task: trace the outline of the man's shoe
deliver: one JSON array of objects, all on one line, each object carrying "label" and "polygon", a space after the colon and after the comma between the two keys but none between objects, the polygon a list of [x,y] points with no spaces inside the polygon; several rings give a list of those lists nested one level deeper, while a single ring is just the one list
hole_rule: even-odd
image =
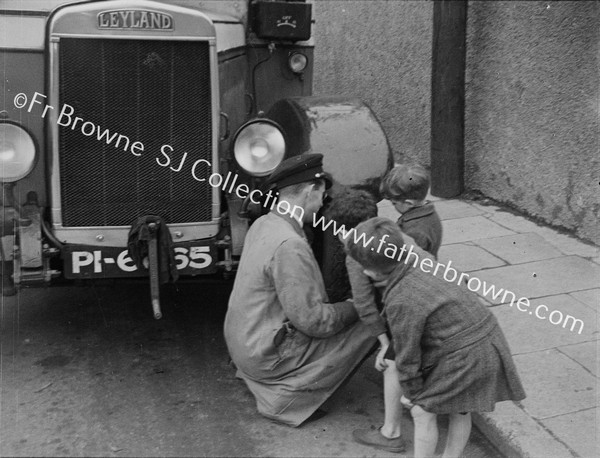
[{"label": "man's shoe", "polygon": [[352,434],[355,441],[361,444],[371,446],[381,450],[383,450],[395,453],[400,453],[406,451],[406,445],[403,438],[401,436],[389,439],[381,434],[380,428],[375,429],[355,429]]}]

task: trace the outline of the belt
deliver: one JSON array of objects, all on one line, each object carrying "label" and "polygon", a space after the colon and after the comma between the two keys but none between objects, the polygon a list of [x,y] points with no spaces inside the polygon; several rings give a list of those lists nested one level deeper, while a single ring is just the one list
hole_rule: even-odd
[{"label": "belt", "polygon": [[489,315],[474,325],[443,341],[440,346],[431,352],[427,357],[427,361],[423,361],[422,365],[426,366],[436,361],[443,355],[451,353],[463,348],[471,345],[483,339],[495,330],[498,325],[497,321],[494,315],[491,312]]}]

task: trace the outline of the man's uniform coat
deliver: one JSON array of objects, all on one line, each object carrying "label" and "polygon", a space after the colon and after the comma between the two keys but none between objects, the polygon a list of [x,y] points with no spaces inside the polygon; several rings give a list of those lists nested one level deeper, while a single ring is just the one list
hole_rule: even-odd
[{"label": "man's uniform coat", "polygon": [[[251,227],[246,237],[243,253],[230,299],[224,326],[225,337],[231,358],[238,368],[238,376],[244,380],[256,399],[258,411],[265,416],[296,427],[309,417],[335,390],[368,353],[376,341],[365,325],[357,319],[356,311],[350,302],[328,304],[321,272],[299,223],[288,216],[272,212],[258,219]],[[289,321],[288,332],[283,324]]]}]

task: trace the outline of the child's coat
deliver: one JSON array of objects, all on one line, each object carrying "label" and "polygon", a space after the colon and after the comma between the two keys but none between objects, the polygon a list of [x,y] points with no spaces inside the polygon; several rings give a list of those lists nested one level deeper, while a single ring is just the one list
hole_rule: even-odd
[{"label": "child's coat", "polygon": [[384,294],[385,312],[392,336],[402,388],[406,397],[427,411],[438,414],[477,411],[492,411],[496,402],[506,400],[522,400],[525,395],[505,338],[495,318],[488,308],[481,304],[476,296],[463,288],[402,262],[392,273]]}]

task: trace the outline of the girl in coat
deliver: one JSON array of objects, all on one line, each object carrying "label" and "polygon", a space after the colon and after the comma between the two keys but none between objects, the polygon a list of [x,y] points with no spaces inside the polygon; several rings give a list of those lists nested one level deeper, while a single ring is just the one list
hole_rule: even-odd
[{"label": "girl in coat", "polygon": [[366,241],[372,237],[373,243],[366,246],[361,242],[348,244],[349,254],[364,267],[365,273],[376,281],[388,281],[383,298],[385,315],[391,332],[400,382],[403,391],[402,404],[409,409],[415,422],[414,453],[417,458],[433,455],[438,441],[437,414],[449,414],[448,438],[442,457],[460,456],[468,440],[471,428],[471,412],[492,411],[496,402],[507,400],[522,400],[525,395],[505,338],[493,314],[467,289],[445,281],[442,276],[443,268],[432,272],[433,261],[422,251],[409,250],[404,243],[401,232],[393,222],[385,218],[372,218],[355,227],[358,234],[364,233]]}]

